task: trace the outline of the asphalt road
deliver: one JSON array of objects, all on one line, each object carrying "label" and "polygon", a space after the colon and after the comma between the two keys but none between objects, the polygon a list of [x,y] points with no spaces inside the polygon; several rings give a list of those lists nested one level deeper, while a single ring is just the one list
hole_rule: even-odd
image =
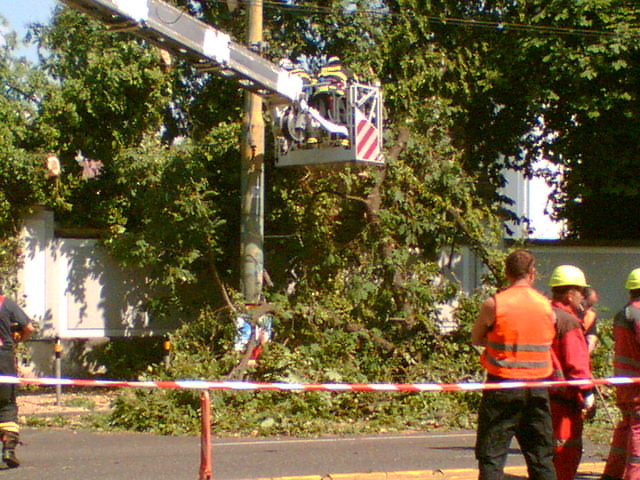
[{"label": "asphalt road", "polygon": [[[315,478],[387,478],[386,475],[343,476],[349,474],[376,472],[414,472],[411,477],[393,476],[388,478],[425,478],[422,472],[442,473],[448,471],[461,472],[474,470],[473,447],[475,436],[473,432],[368,436],[312,439],[214,439],[212,449],[213,480],[238,480],[286,477],[293,478],[316,476]],[[63,430],[45,430],[23,429],[22,434],[23,445],[18,448],[18,455],[23,464],[18,469],[0,471],[0,479],[88,480],[92,479],[109,480],[195,480],[199,478],[200,462],[200,437],[167,437],[130,433],[97,433]],[[583,462],[600,462],[606,454],[607,448],[587,443]],[[507,463],[514,467],[524,463],[515,445]],[[458,476],[444,475],[449,478],[462,478]]]}]

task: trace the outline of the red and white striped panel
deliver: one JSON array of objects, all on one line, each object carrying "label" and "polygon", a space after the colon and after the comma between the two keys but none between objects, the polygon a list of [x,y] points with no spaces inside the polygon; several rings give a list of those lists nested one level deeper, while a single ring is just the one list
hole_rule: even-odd
[{"label": "red and white striped panel", "polygon": [[381,161],[381,142],[380,133],[376,127],[365,117],[359,109],[356,109],[356,156],[358,160],[365,161],[377,162]]}]

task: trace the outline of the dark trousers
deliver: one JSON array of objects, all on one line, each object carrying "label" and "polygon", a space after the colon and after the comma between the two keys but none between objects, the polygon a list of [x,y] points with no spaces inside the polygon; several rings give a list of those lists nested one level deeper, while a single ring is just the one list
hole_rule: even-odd
[{"label": "dark trousers", "polygon": [[[0,384],[0,424],[8,422],[15,422],[17,425],[18,417],[18,410],[16,398],[16,394],[17,388],[15,384]],[[0,375],[15,376],[17,375],[16,361],[12,351],[9,351],[0,349]]]},{"label": "dark trousers", "polygon": [[475,450],[475,454],[479,464],[479,480],[502,480],[504,476],[504,469],[511,441],[515,435],[523,454],[528,468],[528,476],[530,480],[557,480],[553,462],[554,451],[549,396],[546,388],[520,388],[490,391],[484,390],[479,411],[478,427]]}]

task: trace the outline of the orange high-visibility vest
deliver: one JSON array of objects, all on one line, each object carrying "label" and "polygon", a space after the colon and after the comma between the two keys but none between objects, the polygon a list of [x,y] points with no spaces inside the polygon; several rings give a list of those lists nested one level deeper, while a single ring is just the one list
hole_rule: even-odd
[{"label": "orange high-visibility vest", "polygon": [[551,347],[555,333],[554,319],[550,301],[534,289],[525,285],[517,285],[495,294],[496,314],[495,322],[487,335],[487,345],[480,361],[489,374],[508,379],[546,379],[552,374]]}]

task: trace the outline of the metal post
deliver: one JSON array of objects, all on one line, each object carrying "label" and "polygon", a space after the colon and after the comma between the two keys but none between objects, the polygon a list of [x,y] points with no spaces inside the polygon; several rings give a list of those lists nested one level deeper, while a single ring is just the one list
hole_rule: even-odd
[{"label": "metal post", "polygon": [[164,361],[164,365],[166,369],[169,369],[170,365],[171,357],[170,358],[171,346],[171,342],[168,338],[163,341]]},{"label": "metal post", "polygon": [[[244,131],[241,152],[241,252],[242,272],[241,290],[247,303],[258,303],[262,292],[264,263],[263,252],[264,220],[264,132],[265,128],[262,109],[262,98],[258,95],[247,92],[245,98]],[[250,46],[260,46],[263,39],[263,7],[262,0],[250,0],[249,4],[248,33],[247,40]]]},{"label": "metal post", "polygon": [[[56,338],[54,345],[55,365],[55,373],[56,379],[61,380],[61,362],[62,346],[60,338]],[[61,405],[61,399],[62,387],[60,383],[55,386],[56,396],[56,405],[59,406]]]},{"label": "metal post", "polygon": [[210,405],[210,397],[209,392],[206,390],[201,393],[201,460],[198,480],[212,480],[211,450],[211,436]]}]

